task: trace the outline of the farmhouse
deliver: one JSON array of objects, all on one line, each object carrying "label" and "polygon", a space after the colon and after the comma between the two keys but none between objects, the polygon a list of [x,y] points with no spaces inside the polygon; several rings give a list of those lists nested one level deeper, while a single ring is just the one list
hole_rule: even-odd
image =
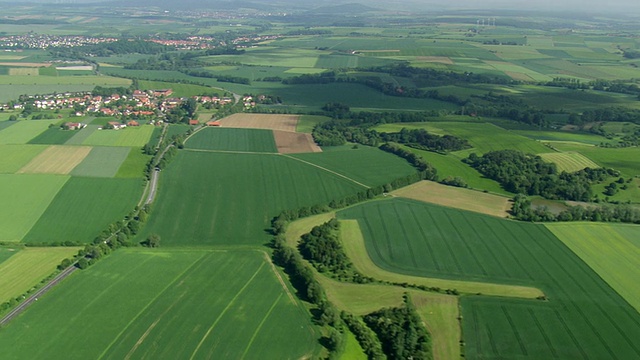
[{"label": "farmhouse", "polygon": [[138,121],[132,120],[128,122],[127,121],[127,126],[131,126],[136,127],[141,125],[137,122]]},{"label": "farmhouse", "polygon": [[115,130],[118,130],[126,127],[128,125],[113,121],[112,122],[108,122],[108,126],[105,128],[111,128]]},{"label": "farmhouse", "polygon": [[219,121],[215,121],[213,120],[206,123],[207,126],[214,126],[218,127],[220,126],[220,122]]},{"label": "farmhouse", "polygon": [[198,125],[199,123],[199,121],[194,119],[190,119],[192,120],[189,120],[189,125]]},{"label": "farmhouse", "polygon": [[62,125],[62,127],[63,129],[68,130],[74,130],[81,129],[87,126],[87,125],[83,123],[73,122],[67,122]]}]

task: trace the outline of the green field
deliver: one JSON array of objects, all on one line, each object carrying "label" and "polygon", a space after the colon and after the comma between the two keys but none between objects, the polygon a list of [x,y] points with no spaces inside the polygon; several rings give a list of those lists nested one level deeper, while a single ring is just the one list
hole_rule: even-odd
[{"label": "green field", "polygon": [[0,241],[20,241],[38,220],[59,191],[70,177],[61,175],[43,175],[37,174],[21,175],[16,175],[0,174],[0,198],[2,199],[3,205],[0,210]]},{"label": "green field", "polygon": [[82,145],[93,133],[97,131],[100,126],[98,125],[91,125],[91,124],[78,131],[74,131],[75,135],[68,140],[65,144],[68,145]]},{"label": "green field", "polygon": [[93,132],[90,136],[83,141],[83,145],[100,146],[111,146],[134,147],[142,147],[148,142],[154,130],[154,126],[144,125],[139,127],[129,127],[118,130],[101,130]]},{"label": "green field", "polygon": [[[114,177],[119,170],[124,161],[127,159],[129,154],[132,149],[124,147],[93,147],[90,152],[80,164],[73,169],[70,175],[75,176],[100,177]],[[132,151],[138,151],[137,149]]]},{"label": "green field", "polygon": [[636,310],[640,311],[640,289],[637,285],[637,280],[640,276],[640,226],[615,224],[577,223],[568,223],[564,224],[546,224],[547,228],[553,233],[594,270],[615,290],[631,304]]},{"label": "green field", "polygon": [[0,144],[27,144],[29,141],[47,130],[50,124],[55,124],[58,120],[27,120],[23,121],[20,121],[13,125],[0,131]]},{"label": "green field", "polygon": [[640,147],[614,148],[604,148],[571,143],[553,142],[552,146],[560,151],[569,152],[574,151],[583,155],[604,167],[616,169],[621,172],[623,176],[632,177],[640,175],[640,151]]},{"label": "green field", "polygon": [[28,163],[39,154],[47,148],[46,146],[36,145],[0,145],[0,154],[3,154],[0,158],[0,173],[6,173],[11,174],[15,173]]},{"label": "green field", "polygon": [[[29,310],[3,329],[0,345],[3,349],[3,358],[16,359],[49,357],[53,354],[65,354],[65,358],[202,358],[293,359],[311,356],[318,351],[317,337],[306,312],[278,280],[271,265],[265,259],[266,255],[258,251],[215,251],[201,249],[197,250],[167,251],[121,250],[87,270],[74,275],[31,306]],[[82,329],[82,336],[78,336],[78,329]],[[68,349],[75,349],[71,355]]]},{"label": "green field", "polygon": [[268,130],[252,129],[217,128],[207,127],[193,134],[185,143],[185,148],[196,150],[203,150],[226,151],[243,152],[278,153],[272,131]]},{"label": "green field", "polygon": [[298,123],[296,129],[297,132],[307,133],[311,133],[315,125],[325,121],[330,120],[330,118],[325,116],[313,115],[303,115],[299,117]]},{"label": "green field", "polygon": [[11,299],[21,295],[29,290],[55,271],[57,266],[63,259],[71,257],[77,253],[80,248],[70,247],[54,247],[40,248],[29,247],[22,249],[13,249],[15,254],[8,259],[0,263],[0,273],[3,275],[0,278],[0,303],[3,303]]},{"label": "green field", "polygon": [[542,225],[514,222],[407,200],[394,200],[372,202],[339,212],[340,218],[358,220],[365,236],[368,253],[376,264],[384,269],[406,274],[503,283],[537,285],[545,291],[548,301],[521,300],[475,296],[463,297],[461,301],[466,358],[574,358],[587,356],[597,358],[635,358],[640,356],[640,349],[633,339],[640,337],[640,314],[611,288],[593,271]]},{"label": "green field", "polygon": [[319,153],[308,153],[291,155],[290,157],[311,163],[317,166],[337,173],[355,181],[370,187],[386,184],[400,177],[414,173],[416,170],[405,161],[396,156],[371,147],[359,145],[356,149],[348,146],[325,148],[323,152]]},{"label": "green field", "polygon": [[127,157],[122,163],[115,176],[115,177],[120,178],[139,178],[144,175],[144,171],[146,164],[150,161],[151,156],[144,154],[140,149],[133,148],[129,152]]},{"label": "green field", "polygon": [[23,242],[32,243],[45,243],[69,241],[84,243],[90,242],[111,223],[121,220],[134,209],[142,194],[143,189],[140,179],[120,179],[98,178],[72,177],[59,192],[48,207],[44,206],[46,210],[24,238]]},{"label": "green field", "polygon": [[271,219],[283,210],[315,205],[352,194],[364,188],[324,170],[280,155],[236,154],[189,151],[181,151],[161,175],[158,196],[154,203],[149,221],[143,231],[143,237],[150,233],[159,233],[168,245],[203,244],[264,244],[270,239],[265,229],[269,228]]},{"label": "green field", "polygon": [[58,127],[53,127],[46,130],[42,133],[29,141],[29,144],[44,144],[59,145],[64,144],[72,137],[77,133],[73,131],[64,130]]}]

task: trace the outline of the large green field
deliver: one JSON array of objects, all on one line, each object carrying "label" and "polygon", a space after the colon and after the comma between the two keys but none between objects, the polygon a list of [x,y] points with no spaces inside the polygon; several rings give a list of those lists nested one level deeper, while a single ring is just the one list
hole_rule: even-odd
[{"label": "large green field", "polygon": [[214,153],[186,150],[180,152],[161,176],[158,195],[152,209],[151,216],[143,231],[143,237],[150,233],[160,233],[166,245],[205,244],[265,244],[269,239],[267,232],[271,219],[283,210],[315,205],[352,194],[365,188],[325,170],[279,155]]},{"label": "large green field", "polygon": [[[39,248],[30,247],[22,249],[12,249],[13,256],[6,260],[0,263],[0,273],[2,273],[2,277],[0,277],[0,303],[3,303],[26,292],[39,282],[54,272],[57,266],[63,259],[71,257],[77,253],[80,248],[68,247],[53,247]],[[7,251],[5,247],[0,249],[0,257],[3,251]]]},{"label": "large green field", "polygon": [[[199,249],[171,251],[120,250],[89,269],[76,274],[44,296],[25,313],[1,330],[0,343],[4,359],[47,358],[74,359],[103,358],[198,358],[295,359],[311,356],[318,351],[317,337],[306,312],[285,286],[280,283],[265,254],[259,251],[220,251]],[[80,328],[83,336],[77,336]]]},{"label": "large green field", "polygon": [[38,220],[58,192],[69,179],[69,176],[57,175],[23,174],[16,175],[10,174],[0,174],[0,197],[4,205],[0,209],[0,241],[20,241]]},{"label": "large green field", "polygon": [[90,242],[111,223],[122,220],[126,214],[133,210],[141,196],[143,189],[141,181],[137,179],[120,179],[98,178],[72,177],[58,193],[46,210],[24,238],[24,242],[31,243],[45,243],[69,241],[84,243]]},{"label": "large green field", "polygon": [[552,232],[583,260],[588,264],[615,290],[621,295],[640,312],[640,289],[637,285],[637,280],[640,276],[640,226],[615,224],[581,223],[566,223],[564,224],[546,224],[547,228]]},{"label": "large green field", "polygon": [[[112,146],[135,147],[143,147],[149,140],[154,130],[154,127],[149,125],[145,125],[138,127],[129,127],[119,130],[103,130],[95,131],[82,141],[84,145],[99,146]],[[73,141],[75,137],[69,140]]]},{"label": "large green field", "polygon": [[633,339],[640,337],[640,314],[609,286],[589,267],[542,225],[519,223],[407,200],[395,199],[373,202],[339,212],[340,218],[358,220],[365,236],[368,252],[374,262],[382,268],[405,274],[516,284],[534,285],[543,289],[548,300],[513,300],[480,296],[466,296],[461,299],[465,358],[530,358],[534,359],[591,357],[598,358],[635,358],[640,356],[640,348]]},{"label": "large green field", "polygon": [[185,147],[189,149],[202,150],[213,150],[226,151],[247,152],[278,153],[273,134],[271,130],[219,128],[208,127],[201,130],[191,136],[185,143]]},{"label": "large green field", "polygon": [[382,185],[402,176],[413,174],[416,170],[405,161],[396,156],[371,147],[359,145],[356,149],[348,146],[325,148],[323,152],[319,153],[308,153],[291,155],[291,157],[337,173],[355,181],[370,187]]}]

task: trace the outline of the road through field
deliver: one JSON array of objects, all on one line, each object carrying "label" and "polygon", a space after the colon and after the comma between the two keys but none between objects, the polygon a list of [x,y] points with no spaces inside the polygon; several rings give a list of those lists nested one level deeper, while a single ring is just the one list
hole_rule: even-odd
[{"label": "road through field", "polygon": [[0,320],[0,327],[5,325],[21,313],[30,305],[61,281],[70,275],[78,269],[74,264],[63,271],[47,284],[43,287],[37,291],[27,299],[11,311]]}]

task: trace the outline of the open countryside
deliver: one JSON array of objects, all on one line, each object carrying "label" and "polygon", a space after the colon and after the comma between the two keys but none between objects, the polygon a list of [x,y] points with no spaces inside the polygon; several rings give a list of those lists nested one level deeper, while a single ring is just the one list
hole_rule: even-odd
[{"label": "open countryside", "polygon": [[103,3],[80,0],[71,7],[63,3],[1,4],[6,16],[0,19],[0,294],[0,346],[2,359],[475,359],[640,359],[639,261],[640,192],[640,5],[627,1],[544,4],[514,0],[502,6],[457,0],[445,4],[412,0],[402,2],[328,0],[322,3],[283,1],[207,2]]}]

